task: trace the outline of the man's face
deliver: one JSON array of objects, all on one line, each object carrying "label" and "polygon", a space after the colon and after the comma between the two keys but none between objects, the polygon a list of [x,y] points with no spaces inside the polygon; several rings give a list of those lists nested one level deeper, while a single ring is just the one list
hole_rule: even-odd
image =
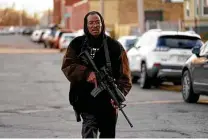
[{"label": "man's face", "polygon": [[87,18],[87,22],[88,20],[87,24],[88,30],[90,34],[96,37],[100,35],[102,29],[102,25],[100,17],[96,14],[92,14],[94,15],[89,15]]}]

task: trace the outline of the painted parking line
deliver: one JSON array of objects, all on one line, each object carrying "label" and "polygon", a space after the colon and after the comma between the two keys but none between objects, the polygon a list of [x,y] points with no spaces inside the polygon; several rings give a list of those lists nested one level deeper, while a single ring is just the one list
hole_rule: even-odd
[{"label": "painted parking line", "polygon": [[204,104],[208,104],[208,100],[204,99],[206,100],[199,100],[198,103],[199,103],[202,104],[200,103]]},{"label": "painted parking line", "polygon": [[56,49],[18,49],[12,48],[14,49],[10,48],[0,48],[0,54],[28,54],[26,53],[31,54],[29,53],[34,54],[32,53],[36,54],[49,53],[59,53],[60,51]]},{"label": "painted parking line", "polygon": [[182,89],[182,86],[178,85],[179,86],[171,85],[162,85],[158,88],[160,89],[170,91],[174,91],[180,93]]},{"label": "painted parking line", "polygon": [[[135,102],[128,102],[127,105],[137,105],[152,104],[170,104],[181,103],[185,103],[182,99],[180,100],[163,100],[153,101],[155,100],[151,101],[145,101],[137,102],[139,101]],[[199,104],[208,104],[208,99],[201,99],[203,100],[199,100],[198,103]],[[189,104],[188,102],[187,104]]]},{"label": "painted parking line", "polygon": [[129,102],[126,104],[131,105],[136,105],[149,104],[165,104],[178,103],[182,103],[185,101],[181,100],[159,100],[157,101],[148,101],[134,102]]}]

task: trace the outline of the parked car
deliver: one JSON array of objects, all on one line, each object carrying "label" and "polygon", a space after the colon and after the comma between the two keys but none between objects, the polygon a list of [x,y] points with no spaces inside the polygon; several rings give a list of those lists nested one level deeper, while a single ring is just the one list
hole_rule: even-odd
[{"label": "parked car", "polygon": [[34,42],[38,42],[38,43],[42,42],[42,37],[44,33],[44,30],[36,30],[32,33],[31,38],[31,40]]},{"label": "parked car", "polygon": [[[85,30],[81,29],[75,32],[74,33],[76,37],[84,35],[84,31]],[[110,33],[106,31],[105,30],[105,34],[108,36],[110,36]]]},{"label": "parked car", "polygon": [[186,32],[170,31],[154,30],[150,30],[143,34],[139,40],[134,47],[127,52],[127,55],[129,60],[131,73],[132,73],[132,81],[135,82],[140,78],[140,88],[150,88],[152,85],[157,86],[161,84],[162,82],[167,81],[173,82],[176,86],[177,85],[181,84],[181,78],[182,68],[186,61],[192,54],[191,49],[195,46],[201,46],[202,44],[201,38],[198,34]]},{"label": "parked car", "polygon": [[0,35],[14,35],[15,34],[14,27],[3,27],[5,28],[1,28],[0,31]]},{"label": "parked car", "polygon": [[193,55],[188,59],[183,68],[182,75],[182,93],[183,99],[185,102],[192,103],[196,103],[198,100],[201,94],[208,95],[208,53],[208,42],[207,42],[201,47],[195,46],[192,50]]},{"label": "parked car", "polygon": [[44,35],[45,40],[44,43],[45,48],[50,47],[48,48],[52,48],[59,49],[60,45],[59,47],[59,41],[63,33],[71,33],[73,32],[67,29],[59,29],[57,30],[51,30],[47,32],[48,33]]},{"label": "parked car", "polygon": [[123,36],[118,39],[118,40],[122,45],[126,51],[130,50],[135,44],[137,42],[137,38],[138,39],[140,38],[137,36]]},{"label": "parked car", "polygon": [[4,28],[0,30],[0,35],[10,35],[9,31],[7,30],[9,29]]},{"label": "parked car", "polygon": [[43,38],[43,43],[45,48],[53,48],[54,40],[54,39],[56,35],[58,30],[54,29],[49,29],[44,33]]},{"label": "parked car", "polygon": [[55,35],[55,36],[52,40],[53,48],[59,49],[60,48],[59,43],[60,39],[64,33],[72,33],[72,31],[67,29],[60,29],[62,30],[58,30]]},{"label": "parked car", "polygon": [[59,48],[61,52],[68,48],[69,45],[71,41],[75,38],[75,34],[73,33],[63,33],[63,34],[60,39],[59,44],[60,48]]},{"label": "parked car", "polygon": [[46,47],[47,49],[48,44],[47,43],[47,39],[48,41],[51,34],[51,29],[46,29],[43,34],[42,37],[42,41],[45,49]]},{"label": "parked car", "polygon": [[23,35],[31,35],[33,33],[34,29],[31,27],[27,27],[23,29],[22,34]]}]

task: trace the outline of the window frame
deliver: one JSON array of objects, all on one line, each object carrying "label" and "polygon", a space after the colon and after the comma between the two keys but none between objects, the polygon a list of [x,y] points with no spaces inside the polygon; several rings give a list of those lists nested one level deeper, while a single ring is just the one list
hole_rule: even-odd
[{"label": "window frame", "polygon": [[195,11],[194,14],[197,16],[201,15],[200,14],[200,0],[194,0],[195,3],[193,4],[197,6],[194,7]]},{"label": "window frame", "polygon": [[[201,6],[202,12],[202,16],[204,16],[208,17],[208,13],[206,14],[204,13],[204,9],[205,5],[204,0],[200,1],[202,2]],[[207,2],[208,2],[208,1],[207,0]],[[208,9],[208,6],[207,7]]]},{"label": "window frame", "polygon": [[[186,1],[185,14],[186,17],[190,17],[190,1]],[[188,13],[188,14],[187,15],[187,13]]]}]

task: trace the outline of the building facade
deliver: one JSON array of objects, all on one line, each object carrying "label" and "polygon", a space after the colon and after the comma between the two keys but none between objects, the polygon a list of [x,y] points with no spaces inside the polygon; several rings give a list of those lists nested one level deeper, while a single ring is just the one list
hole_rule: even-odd
[{"label": "building facade", "polygon": [[207,40],[208,38],[208,5],[208,1],[206,0],[184,0],[184,25],[187,31],[188,30],[194,30],[201,35],[204,40]]},{"label": "building facade", "polygon": [[88,0],[54,0],[54,4],[53,19],[53,23],[56,24],[60,24],[61,26],[61,27],[69,29],[72,31],[75,31],[83,28],[83,19],[86,13],[89,11],[89,7]]},{"label": "building facade", "polygon": [[72,6],[73,4],[78,2],[82,0],[53,0],[53,20],[54,24],[60,24],[63,18],[64,17],[62,17],[64,13],[63,12],[65,11],[65,7],[68,6]]},{"label": "building facade", "polygon": [[[129,32],[130,28],[133,27],[137,30],[139,26],[138,15],[137,0],[104,0],[104,11],[103,15],[105,20],[105,24],[106,24],[108,30],[114,30],[116,26],[120,28],[120,26],[124,26],[125,30],[129,30],[125,32]],[[184,13],[183,2],[177,3],[169,2],[162,0],[143,0],[144,2],[144,8],[145,22],[148,21],[159,21],[178,22],[178,20],[183,20],[184,18]],[[67,20],[67,28],[71,28],[76,29],[80,28],[83,23],[83,19],[81,20],[82,19],[84,14],[85,14],[89,11],[100,11],[101,7],[101,5],[100,0],[65,0],[65,6],[67,6],[67,10],[70,15],[68,15]],[[62,4],[60,4],[60,0],[54,0],[54,23],[61,23],[61,15],[63,18],[63,15],[60,8]],[[76,8],[76,12],[73,13],[73,8],[76,3],[82,3],[80,7],[80,5]],[[74,27],[75,25],[73,24],[79,24],[78,27]],[[69,20],[77,21],[73,23],[71,23],[73,22]],[[77,15],[78,16],[73,16],[73,15]],[[56,2],[59,1],[59,3]],[[176,11],[178,12],[173,12]],[[81,18],[78,17],[80,16]]]},{"label": "building facade", "polygon": [[[124,33],[125,31],[124,35],[127,32],[137,32],[134,30],[138,29],[139,25],[138,15],[137,0],[104,0],[104,18],[108,28],[113,28],[118,25],[123,26],[122,28],[124,29],[118,29],[121,30],[125,30]],[[183,6],[183,2],[179,2],[177,3],[168,1],[160,0],[143,0],[144,4],[144,16],[145,22],[159,21],[163,22],[164,21],[170,22],[176,24],[178,27],[178,20],[182,21],[184,18]],[[100,11],[101,7],[100,2],[100,0],[89,0],[90,8],[90,10],[95,10]],[[178,11],[176,12],[173,11]]]},{"label": "building facade", "polygon": [[[137,0],[104,0],[104,17],[107,23],[112,24],[117,23],[121,24],[138,23],[138,15],[137,4]],[[183,3],[164,2],[163,0],[144,0],[145,20],[152,20],[171,21],[176,21],[184,18],[183,7]],[[90,10],[96,10],[100,11],[100,0],[89,0],[90,2]],[[177,11],[178,12],[173,12],[173,11]]]}]

